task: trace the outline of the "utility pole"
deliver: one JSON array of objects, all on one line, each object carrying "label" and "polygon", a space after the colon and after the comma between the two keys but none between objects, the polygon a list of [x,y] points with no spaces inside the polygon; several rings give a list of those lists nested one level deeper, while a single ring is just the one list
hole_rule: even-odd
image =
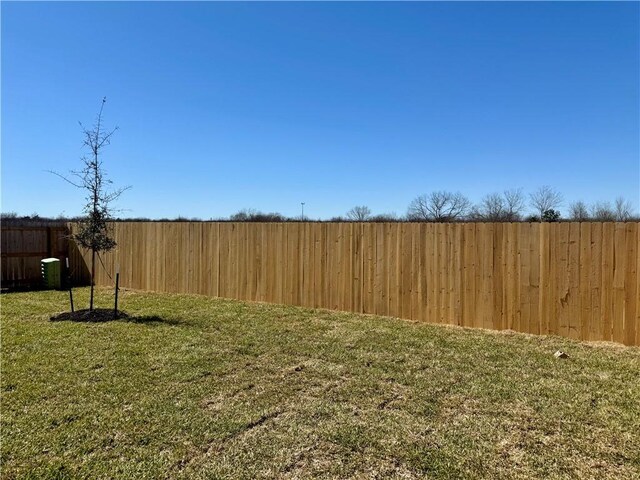
[{"label": "utility pole", "polygon": [[301,202],[302,211],[301,216],[301,220],[304,221],[304,208],[305,202]]}]

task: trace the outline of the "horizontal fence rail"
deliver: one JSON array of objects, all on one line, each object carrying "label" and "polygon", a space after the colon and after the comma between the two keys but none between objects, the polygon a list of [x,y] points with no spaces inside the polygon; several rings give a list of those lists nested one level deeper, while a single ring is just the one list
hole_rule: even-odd
[{"label": "horizontal fence rail", "polygon": [[[640,284],[637,274],[640,268],[638,223],[212,223],[120,222],[112,224],[118,247],[98,262],[96,284],[110,285],[119,264],[121,286],[152,291],[202,294],[211,296],[376,314],[435,323],[539,334],[551,334],[586,340],[610,341],[640,346]],[[87,271],[89,255],[74,251],[71,256],[74,263],[84,263],[80,270]]]},{"label": "horizontal fence rail", "polygon": [[26,226],[6,227],[2,226],[1,231],[1,281],[2,287],[38,287],[42,285],[41,260],[45,258],[58,258],[63,262],[67,255],[68,247],[68,231],[66,227],[30,227]]}]

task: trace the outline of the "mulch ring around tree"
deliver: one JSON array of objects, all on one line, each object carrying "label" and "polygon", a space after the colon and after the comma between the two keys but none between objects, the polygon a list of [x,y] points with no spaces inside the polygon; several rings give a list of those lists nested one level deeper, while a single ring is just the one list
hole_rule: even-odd
[{"label": "mulch ring around tree", "polygon": [[116,316],[113,309],[96,308],[92,310],[87,309],[79,310],[72,312],[64,312],[50,317],[50,321],[63,321],[86,322],[103,322],[112,321],[116,319],[126,319],[130,317],[124,312],[118,311]]}]

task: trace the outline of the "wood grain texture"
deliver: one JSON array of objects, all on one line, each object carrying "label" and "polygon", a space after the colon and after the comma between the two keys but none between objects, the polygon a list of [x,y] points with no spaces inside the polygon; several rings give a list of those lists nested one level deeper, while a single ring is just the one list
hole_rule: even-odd
[{"label": "wood grain texture", "polygon": [[41,260],[45,258],[59,258],[62,263],[62,274],[66,277],[65,258],[69,256],[68,237],[69,233],[67,227],[2,227],[1,232],[0,250],[1,262],[1,283],[3,287],[38,287],[42,285]]}]

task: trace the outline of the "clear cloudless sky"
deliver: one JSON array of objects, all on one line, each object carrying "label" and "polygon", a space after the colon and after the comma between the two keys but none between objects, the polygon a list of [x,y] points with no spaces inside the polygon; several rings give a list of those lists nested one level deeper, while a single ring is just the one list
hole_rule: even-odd
[{"label": "clear cloudless sky", "polygon": [[2,211],[52,216],[80,214],[84,194],[46,171],[67,172],[80,166],[82,136],[78,120],[90,125],[106,95],[105,124],[120,127],[102,160],[115,185],[132,185],[119,202],[127,217],[222,217],[246,207],[298,216],[302,201],[310,219],[343,215],[353,205],[368,205],[375,213],[394,212],[402,215],[413,197],[434,190],[460,191],[476,202],[486,193],[520,187],[529,192],[546,183],[565,193],[565,205],[578,198],[590,202],[626,196],[638,211],[640,175],[640,3],[626,3],[140,3],[1,3],[2,129]]}]

